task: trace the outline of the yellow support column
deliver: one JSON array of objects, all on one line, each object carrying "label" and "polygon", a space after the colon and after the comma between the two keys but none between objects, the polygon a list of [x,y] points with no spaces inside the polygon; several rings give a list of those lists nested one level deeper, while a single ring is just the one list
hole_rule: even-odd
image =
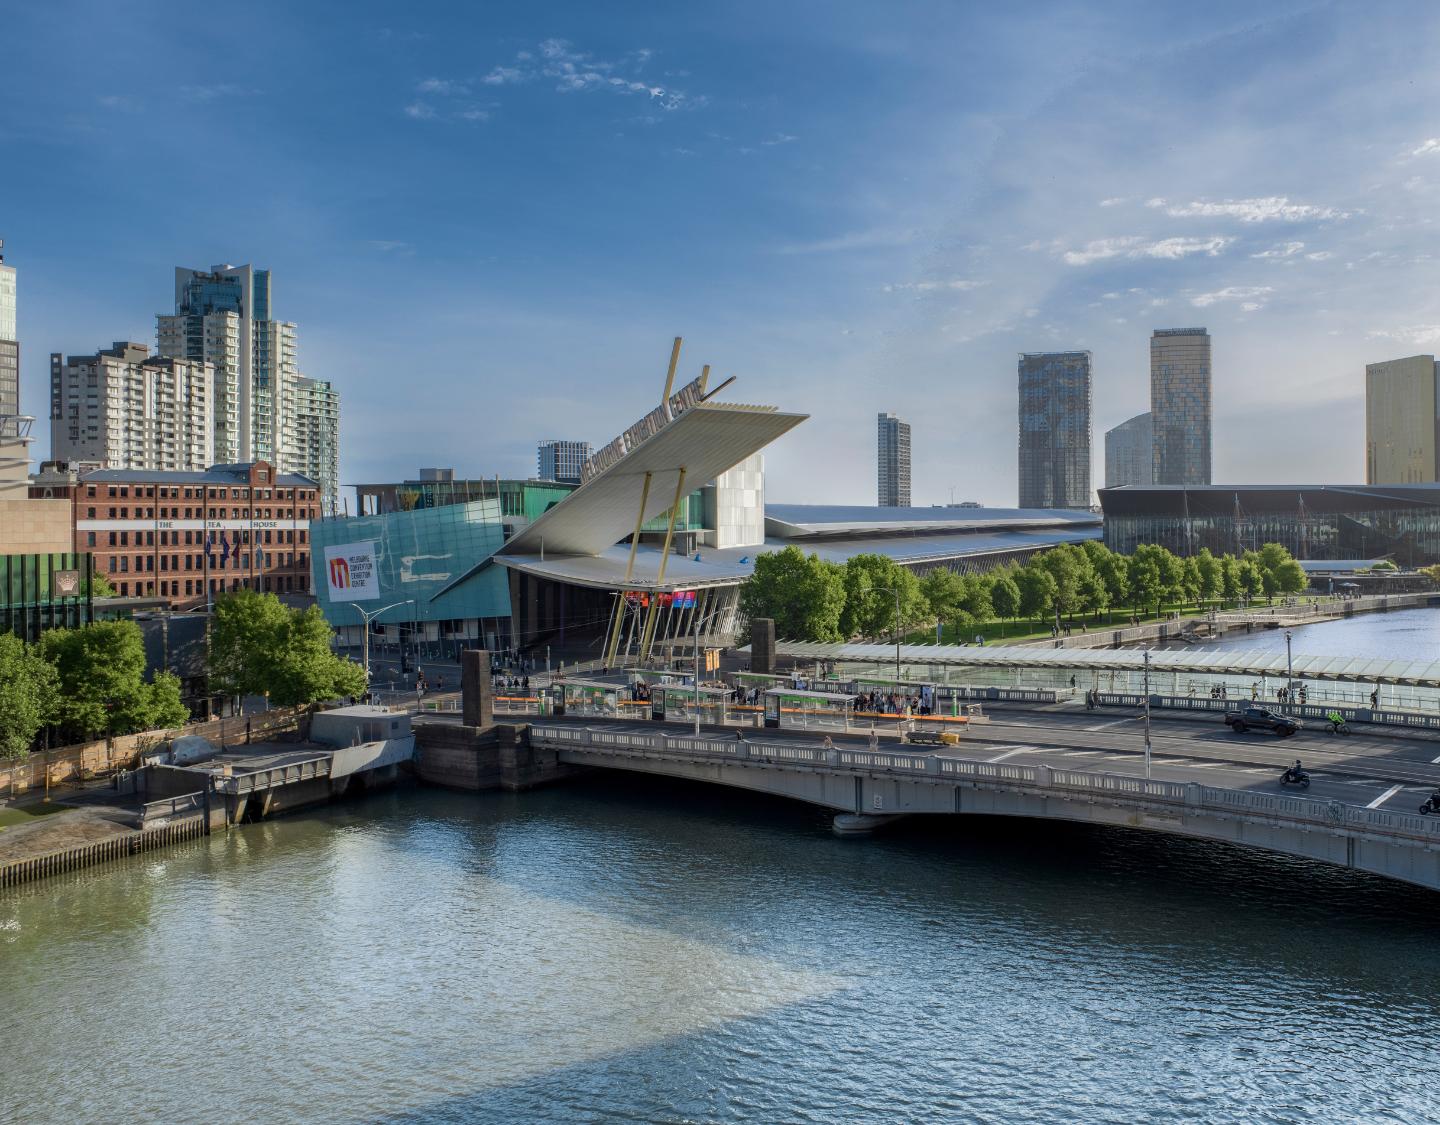
[{"label": "yellow support column", "polygon": [[[627,588],[632,575],[644,520],[644,515],[652,480],[652,472],[645,472],[643,481],[641,498],[624,578],[624,584]],[[613,665],[623,631],[624,613],[623,601],[626,590],[623,586],[617,597],[618,606],[614,619],[614,630],[606,648],[605,664],[607,668]]]},{"label": "yellow support column", "polygon": [[678,474],[675,494],[669,514],[664,542],[655,580],[656,594],[652,601],[645,623],[638,659],[644,661],[648,656],[653,635],[658,607],[658,588],[663,582],[673,537],[673,532],[679,506],[683,493],[687,470],[681,466]]}]

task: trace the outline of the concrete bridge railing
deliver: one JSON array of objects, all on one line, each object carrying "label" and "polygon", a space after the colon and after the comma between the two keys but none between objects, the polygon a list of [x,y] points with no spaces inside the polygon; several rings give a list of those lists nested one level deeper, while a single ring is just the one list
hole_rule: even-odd
[{"label": "concrete bridge railing", "polygon": [[987,763],[928,755],[836,748],[798,743],[695,738],[654,732],[612,731],[536,723],[528,729],[531,746],[550,750],[624,755],[641,758],[772,766],[818,772],[859,774],[1020,790],[1039,797],[1061,797],[1068,801],[1119,800],[1146,810],[1223,820],[1245,819],[1307,833],[1322,831],[1388,841],[1440,851],[1440,819],[1279,794],[1145,779],[1130,776],[1007,763]]}]

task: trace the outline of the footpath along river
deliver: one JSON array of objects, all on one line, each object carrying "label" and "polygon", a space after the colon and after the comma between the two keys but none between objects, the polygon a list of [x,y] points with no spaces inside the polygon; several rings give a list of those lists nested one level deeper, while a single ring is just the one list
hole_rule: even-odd
[{"label": "footpath along river", "polygon": [[610,774],[521,795],[461,794],[410,788],[263,824],[0,894],[0,1121],[635,1122],[1423,1121],[1440,1116],[1440,895],[1301,862],[1169,837],[1060,825],[953,819],[913,823],[863,841],[835,840],[819,810],[739,793]]}]

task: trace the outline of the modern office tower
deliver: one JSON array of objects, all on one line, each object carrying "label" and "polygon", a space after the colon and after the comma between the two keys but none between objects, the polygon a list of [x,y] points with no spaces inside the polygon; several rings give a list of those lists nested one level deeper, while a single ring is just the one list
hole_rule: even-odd
[{"label": "modern office tower", "polygon": [[298,376],[290,383],[292,399],[286,415],[290,422],[288,445],[293,450],[291,470],[318,483],[325,512],[329,514],[336,513],[338,504],[340,395],[329,382]]},{"label": "modern office tower", "polygon": [[51,455],[54,460],[95,462],[106,468],[189,472],[202,471],[212,463],[215,428],[213,406],[214,371],[206,362],[150,356],[146,345],[121,341],[90,356],[51,356]]},{"label": "modern office tower", "polygon": [[[161,356],[202,360],[215,367],[215,460],[223,464],[264,460],[282,472],[305,473],[323,469],[322,496],[332,507],[338,497],[338,400],[331,384],[313,380],[302,383],[297,364],[296,325],[274,318],[271,272],[246,266],[217,265],[209,271],[176,268],[174,314],[157,316],[159,348]],[[303,404],[312,411],[303,419],[293,413]],[[323,443],[312,449],[311,438]]]},{"label": "modern office tower", "polygon": [[1107,488],[1131,485],[1151,485],[1153,481],[1153,437],[1152,416],[1149,412],[1132,417],[1104,434],[1105,468],[1105,482]]},{"label": "modern office tower", "polygon": [[[0,420],[13,419],[19,416],[19,351],[17,323],[16,269],[4,264],[3,240],[0,240]],[[4,428],[5,423],[0,421],[0,428]]]},{"label": "modern office tower", "polygon": [[1073,509],[1088,510],[1092,504],[1091,473],[1091,353],[1087,351],[1022,354],[1019,359],[1019,507],[1025,508]]},{"label": "modern office tower", "polygon": [[1153,484],[1196,486],[1212,483],[1211,420],[1211,339],[1204,327],[1156,330],[1151,337],[1151,410],[1153,433]]},{"label": "modern office tower", "polygon": [[538,448],[538,479],[575,484],[580,484],[582,464],[591,456],[592,450],[589,442],[554,439],[540,441]]},{"label": "modern office tower", "polygon": [[879,413],[878,420],[877,466],[878,505],[882,507],[911,507],[911,426],[892,413]]},{"label": "modern office tower", "polygon": [[1437,447],[1437,432],[1440,428],[1440,370],[1433,355],[1421,355],[1366,365],[1366,484],[1402,484],[1435,482],[1440,479],[1440,451]]}]

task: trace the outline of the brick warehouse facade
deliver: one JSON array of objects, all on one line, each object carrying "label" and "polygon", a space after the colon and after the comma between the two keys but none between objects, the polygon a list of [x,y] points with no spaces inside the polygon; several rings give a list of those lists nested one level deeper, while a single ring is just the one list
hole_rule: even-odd
[{"label": "brick warehouse facade", "polygon": [[276,473],[268,462],[213,466],[202,472],[165,472],[117,469],[71,474],[68,479],[42,473],[30,487],[31,496],[70,499],[75,551],[93,554],[96,572],[104,574],[119,596],[162,597],[175,609],[196,608],[223,592],[246,588],[283,594],[310,594],[310,520],[320,518],[320,484],[301,475]]}]

